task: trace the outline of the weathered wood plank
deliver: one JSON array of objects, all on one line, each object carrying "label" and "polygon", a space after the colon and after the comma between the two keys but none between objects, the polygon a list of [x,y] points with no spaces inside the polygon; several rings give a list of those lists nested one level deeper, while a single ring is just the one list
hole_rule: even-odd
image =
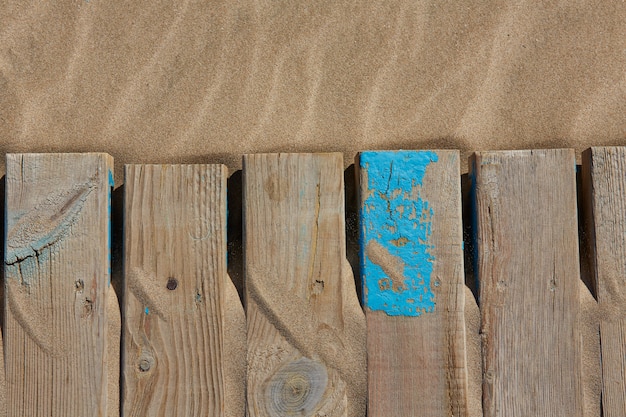
[{"label": "weathered wood plank", "polygon": [[618,417],[626,416],[626,147],[595,147],[583,152],[583,193],[589,210],[586,210],[593,279],[601,316],[600,324],[602,368],[602,406],[605,417]]},{"label": "weathered wood plank", "polygon": [[583,412],[581,360],[581,348],[579,334],[579,276],[575,162],[573,150],[540,150],[536,151],[477,152],[471,161],[474,190],[483,345],[483,364],[484,368],[483,403],[485,417],[500,416],[514,417],[538,416],[581,416]]},{"label": "weathered wood plank", "polygon": [[82,416],[107,415],[107,373],[105,365],[106,311],[106,296],[110,278],[109,217],[112,158],[105,154],[9,154],[7,158],[6,191],[7,240],[5,245],[5,280],[6,292],[5,347],[8,416]]},{"label": "weathered wood plank", "polygon": [[364,288],[363,293],[367,323],[368,415],[372,417],[403,416],[467,416],[467,380],[464,315],[464,280],[459,151],[389,151],[360,153],[357,161],[360,181],[361,271]]},{"label": "weathered wood plank", "polygon": [[[226,167],[222,165],[126,165],[125,170],[125,260],[123,357],[123,416],[224,416],[227,397],[231,410],[237,403],[242,413],[244,397],[233,399],[226,391],[225,362],[231,361],[244,367],[245,352],[239,353],[225,342],[225,303],[227,292],[232,292],[226,270]],[[235,320],[243,320],[242,308],[239,304],[240,318]]]},{"label": "weathered wood plank", "polygon": [[246,303],[248,326],[248,417],[295,415],[336,417],[341,416],[364,416],[366,396],[365,326],[363,313],[359,305],[350,268],[347,264],[345,250],[343,167],[341,154],[260,154],[243,156]]}]

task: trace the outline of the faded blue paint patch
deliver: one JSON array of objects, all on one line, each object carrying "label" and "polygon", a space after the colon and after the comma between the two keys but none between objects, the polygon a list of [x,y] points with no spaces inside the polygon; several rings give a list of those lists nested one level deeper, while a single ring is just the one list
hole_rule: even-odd
[{"label": "faded blue paint patch", "polygon": [[431,222],[433,211],[428,202],[421,198],[421,187],[428,165],[438,160],[437,153],[429,151],[393,151],[375,152],[361,152],[359,160],[360,168],[366,175],[360,177],[367,182],[367,193],[361,197],[360,218],[361,231],[360,244],[364,305],[372,310],[383,311],[392,316],[417,316],[435,310],[435,298],[431,285],[438,286],[431,280],[434,258],[431,252],[433,246],[429,239],[432,233]]},{"label": "faded blue paint patch", "polygon": [[71,189],[58,190],[46,196],[39,204],[27,211],[18,213],[11,222],[11,227],[8,231],[6,241],[5,263],[8,265],[20,262],[28,257],[37,256],[66,237],[70,233],[72,225],[76,222],[89,195],[95,187],[92,183],[75,184]]},{"label": "faded blue paint patch", "polygon": [[146,306],[144,311],[147,316],[149,313],[149,308],[147,307]]}]

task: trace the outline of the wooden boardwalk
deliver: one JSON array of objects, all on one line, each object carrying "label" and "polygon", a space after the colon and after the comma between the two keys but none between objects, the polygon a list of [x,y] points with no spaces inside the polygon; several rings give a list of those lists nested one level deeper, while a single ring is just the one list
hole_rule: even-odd
[{"label": "wooden boardwalk", "polygon": [[[227,167],[220,165],[126,165],[123,188],[113,194],[113,159],[107,154],[9,154],[4,182],[4,263],[0,371],[0,416],[84,417],[88,416],[333,417],[536,417],[626,417],[626,148],[604,147],[586,151],[578,168],[572,149],[476,152],[470,161],[470,191],[462,194],[459,151],[366,151],[355,160],[355,178],[344,177],[342,154],[259,154],[243,156],[241,197],[230,199]],[[231,254],[242,268],[243,282],[233,282],[229,276],[228,210],[242,213],[243,248]],[[351,265],[347,247],[345,206],[358,206],[359,260]],[[467,300],[469,284],[480,309],[480,331],[466,317],[475,300]],[[597,321],[586,320],[585,283],[592,292]],[[354,202],[345,200],[346,181],[357,191]],[[590,372],[599,377],[598,387],[583,383]],[[472,405],[475,392],[482,396],[482,411]],[[479,342],[482,359],[470,353]],[[589,354],[599,342],[598,359]],[[482,368],[477,379],[471,372]]]}]

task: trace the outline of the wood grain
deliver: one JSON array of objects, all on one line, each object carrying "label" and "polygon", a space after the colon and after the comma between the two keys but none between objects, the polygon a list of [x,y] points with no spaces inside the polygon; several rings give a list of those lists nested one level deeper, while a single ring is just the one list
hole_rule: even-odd
[{"label": "wood grain", "polygon": [[121,337],[122,327],[120,305],[119,300],[112,284],[107,290],[106,300],[107,318],[107,325],[105,366],[107,370],[107,417],[116,417],[120,416],[120,410],[121,406],[120,401],[121,365]]},{"label": "wood grain", "polygon": [[7,414],[11,416],[42,416],[77,417],[107,415],[107,375],[105,354],[107,321],[106,310],[110,273],[109,210],[113,160],[107,154],[8,154],[7,159],[6,190],[7,239],[5,248],[6,312],[4,333],[7,389]]},{"label": "wood grain", "polygon": [[358,303],[352,274],[345,255],[343,167],[341,154],[260,154],[244,156],[244,209],[246,304],[248,324],[248,417],[295,415],[336,417],[341,416],[364,416],[366,396],[365,343],[365,326],[363,313]]},{"label": "wood grain", "polygon": [[575,165],[574,150],[539,150],[535,151],[477,152],[471,161],[474,190],[483,345],[483,404],[485,417],[500,416],[514,417],[581,416],[583,412],[581,354],[579,331],[579,273]]},{"label": "wood grain", "polygon": [[626,416],[626,181],[626,147],[593,147],[583,153],[583,191],[587,209],[586,213],[592,269],[592,275],[600,311],[601,354],[602,362],[602,409],[605,417]]},{"label": "wood grain", "polygon": [[361,153],[357,161],[360,181],[361,267],[367,327],[368,394],[368,413],[369,417],[406,416],[467,416],[467,376],[465,343],[463,253],[459,152],[455,151],[392,151]]},{"label": "wood grain", "polygon": [[[225,360],[245,364],[245,356],[237,357],[225,343],[225,297],[229,281],[226,270],[226,191],[227,169],[221,165],[126,165],[125,170],[125,285],[123,352],[123,416],[225,416]],[[238,400],[243,412],[243,395]]]}]

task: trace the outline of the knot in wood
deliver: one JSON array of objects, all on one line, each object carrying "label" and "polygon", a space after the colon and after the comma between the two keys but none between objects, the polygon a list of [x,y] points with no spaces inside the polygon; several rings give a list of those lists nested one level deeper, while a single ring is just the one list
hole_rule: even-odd
[{"label": "knot in wood", "polygon": [[266,404],[268,415],[290,415],[294,413],[309,415],[319,407],[328,382],[328,374],[323,364],[306,358],[300,358],[281,367],[268,381],[266,385],[266,398],[270,398]]},{"label": "knot in wood", "polygon": [[154,360],[152,357],[146,356],[141,356],[138,362],[138,368],[139,372],[144,373],[150,371],[154,364]]}]

